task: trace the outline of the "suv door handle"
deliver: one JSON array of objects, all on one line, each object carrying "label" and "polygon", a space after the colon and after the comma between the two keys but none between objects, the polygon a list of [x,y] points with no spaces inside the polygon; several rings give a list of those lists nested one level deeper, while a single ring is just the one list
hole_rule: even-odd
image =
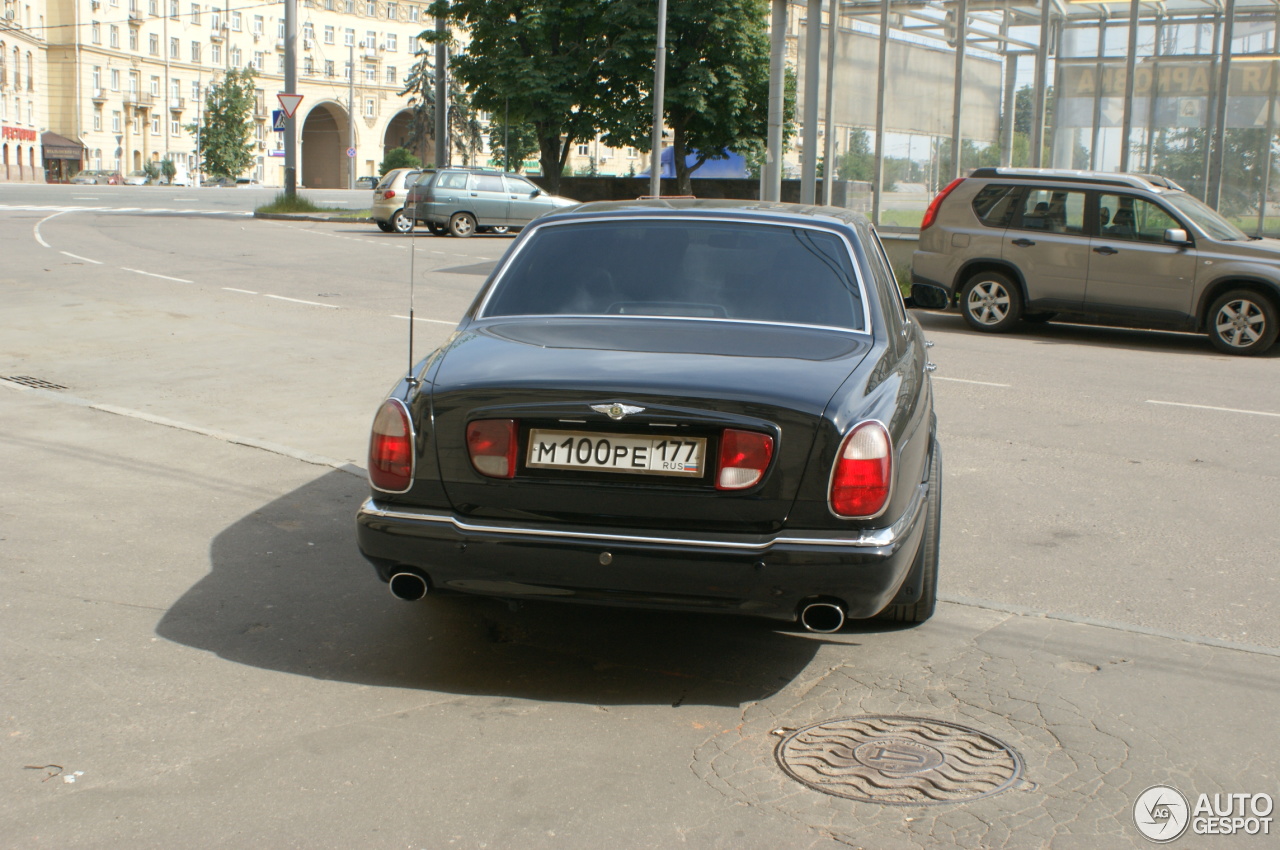
[{"label": "suv door handle", "polygon": [[1035,242],[1029,239],[1023,238],[1012,240],[1011,244],[1015,246],[1026,247],[1034,246]]},{"label": "suv door handle", "polygon": [[1113,255],[1119,253],[1117,250],[1109,246],[1100,246],[1093,249],[1094,252],[1104,255]]}]

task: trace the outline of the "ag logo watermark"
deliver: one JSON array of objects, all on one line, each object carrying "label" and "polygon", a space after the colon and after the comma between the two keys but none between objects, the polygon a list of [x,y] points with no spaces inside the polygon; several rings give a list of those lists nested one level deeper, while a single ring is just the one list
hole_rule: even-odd
[{"label": "ag logo watermark", "polygon": [[1264,793],[1221,793],[1197,795],[1194,807],[1178,789],[1170,785],[1155,785],[1142,792],[1134,802],[1133,821],[1143,836],[1156,843],[1169,843],[1182,836],[1188,829],[1195,835],[1270,835],[1274,804],[1271,795]]}]

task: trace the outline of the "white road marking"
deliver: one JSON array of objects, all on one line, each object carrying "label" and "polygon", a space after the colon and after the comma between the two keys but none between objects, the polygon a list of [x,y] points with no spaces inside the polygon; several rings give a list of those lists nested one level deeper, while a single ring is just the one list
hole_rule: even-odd
[{"label": "white road marking", "polygon": [[339,309],[338,305],[327,304],[299,299],[270,294],[264,294],[264,297],[321,307],[332,309]]},{"label": "white road marking", "polygon": [[43,238],[40,232],[40,226],[54,217],[64,214],[67,210],[62,210],[46,217],[33,226],[33,232],[36,239],[43,247],[50,248],[51,246]]},{"label": "white road marking", "polygon": [[1005,384],[955,378],[947,377],[934,376],[932,380],[939,381],[947,381],[986,386],[1005,388],[1010,388],[1012,385]]},{"label": "white road marking", "polygon": [[126,267],[121,267],[122,270],[128,271],[144,275],[186,284],[193,284],[194,281],[164,275]]},{"label": "white road marking", "polygon": [[96,200],[99,199],[95,196],[72,196],[72,200]]},{"label": "white road marking", "polygon": [[1147,400],[1147,403],[1170,406],[1176,406],[1189,408],[1255,415],[1274,417],[1280,417],[1280,413],[1204,405],[1154,400]]},{"label": "white road marking", "polygon": [[66,251],[60,251],[60,253],[78,260],[80,260],[94,264],[103,264],[103,262],[74,254]]},{"label": "white road marking", "polygon": [[247,290],[234,288],[230,287],[223,287],[224,290],[247,294],[256,295],[260,293],[253,291]]},{"label": "white road marking", "polygon": [[[457,325],[457,321],[436,320],[415,316],[413,320],[417,321],[442,324],[453,326]],[[393,315],[392,317],[397,319],[408,320],[410,316],[404,315]]]}]

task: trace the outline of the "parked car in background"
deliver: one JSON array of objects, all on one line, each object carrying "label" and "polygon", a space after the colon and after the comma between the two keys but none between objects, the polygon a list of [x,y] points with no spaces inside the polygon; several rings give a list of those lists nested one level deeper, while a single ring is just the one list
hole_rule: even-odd
[{"label": "parked car in background", "polygon": [[1206,332],[1215,348],[1230,354],[1255,355],[1269,350],[1280,331],[1280,240],[1251,237],[1170,180],[1155,175],[1024,169],[982,168],[947,185],[926,210],[912,264],[912,297],[917,306],[945,308],[956,304],[971,328],[1000,333],[1015,328],[1020,319],[1035,322],[1062,316],[1136,327]]},{"label": "parked car in background", "polygon": [[204,187],[212,187],[217,188],[230,187],[234,187],[238,184],[234,178],[226,177],[206,177],[201,185]]},{"label": "parked car in background", "polygon": [[405,207],[408,196],[408,188],[421,172],[415,168],[397,168],[388,172],[374,188],[370,217],[383,232],[407,233],[413,230],[414,224],[411,213],[406,215]]},{"label": "parked car in background", "polygon": [[148,185],[151,181],[150,176],[143,171],[135,170],[126,175],[123,181],[125,185],[132,185],[137,186]]},{"label": "parked car in background", "polygon": [[124,180],[118,172],[107,170],[82,170],[70,181],[74,184],[87,185],[118,185]]},{"label": "parked car in background", "polygon": [[578,201],[549,194],[523,176],[490,169],[450,167],[442,169],[424,169],[411,188],[407,208],[414,210],[415,221],[424,223],[432,233],[468,237],[479,231],[492,230],[499,232],[522,228],[535,218],[552,210],[576,205]]},{"label": "parked car in background", "polygon": [[357,514],[358,546],[394,595],[409,600],[434,592],[753,615],[795,622],[820,633],[840,630],[847,617],[921,623],[935,611],[942,474],[925,338],[907,312],[883,247],[865,217],[845,210],[741,201],[660,200],[588,204],[538,218],[517,238],[452,335],[394,388],[373,421],[368,467],[372,493]]},{"label": "parked car in background", "polygon": [[355,189],[375,189],[380,182],[378,177],[372,176],[364,176],[356,179],[355,184]]}]

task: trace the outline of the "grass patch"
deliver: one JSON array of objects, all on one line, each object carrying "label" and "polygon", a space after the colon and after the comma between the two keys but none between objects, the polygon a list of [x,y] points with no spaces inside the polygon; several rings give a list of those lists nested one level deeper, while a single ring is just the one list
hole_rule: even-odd
[{"label": "grass patch", "polygon": [[270,214],[304,214],[309,213],[336,214],[345,219],[368,219],[370,210],[353,211],[345,208],[321,207],[314,204],[301,195],[296,193],[292,198],[282,191],[270,203],[256,208],[255,212]]}]

